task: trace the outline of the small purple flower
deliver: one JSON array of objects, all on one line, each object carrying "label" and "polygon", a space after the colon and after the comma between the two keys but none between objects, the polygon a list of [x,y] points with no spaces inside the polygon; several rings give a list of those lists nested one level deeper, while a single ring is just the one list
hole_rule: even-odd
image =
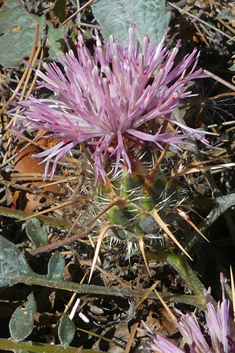
[{"label": "small purple flower", "polygon": [[[191,353],[235,353],[235,326],[229,314],[230,300],[225,299],[224,290],[224,278],[221,273],[221,281],[223,296],[222,302],[217,302],[217,311],[209,301],[210,293],[210,289],[204,294],[207,301],[207,309],[205,313],[206,322],[210,338],[211,344],[209,345],[204,337],[196,318],[193,313],[192,315],[187,314],[185,315],[176,310],[181,316],[179,320],[176,320],[176,325],[184,340],[188,345]],[[151,332],[146,334],[151,338],[150,347],[153,352],[164,353],[184,353],[184,351],[178,348],[168,340],[158,335],[154,336]],[[150,332],[147,326],[145,325],[148,332]],[[145,331],[141,330],[139,331],[143,333]]]},{"label": "small purple flower", "polygon": [[[18,103],[22,108],[18,116],[24,121],[21,126],[22,132],[26,129],[48,131],[52,137],[59,138],[60,142],[55,146],[37,155],[46,161],[45,176],[47,176],[50,160],[54,157],[54,163],[52,171],[53,176],[58,160],[72,148],[78,144],[87,141],[91,145],[92,157],[95,173],[95,184],[100,174],[104,181],[106,174],[103,164],[103,159],[105,155],[116,159],[114,174],[117,173],[121,159],[125,164],[130,174],[132,170],[131,161],[127,144],[128,138],[154,142],[161,150],[166,143],[179,149],[180,144],[188,144],[187,139],[191,134],[208,146],[207,140],[202,137],[203,132],[198,132],[179,123],[170,121],[179,127],[174,131],[168,132],[162,131],[162,121],[168,121],[171,114],[182,98],[190,96],[191,92],[185,91],[190,81],[206,76],[201,69],[195,71],[199,55],[195,48],[190,55],[186,55],[181,62],[175,65],[174,61],[178,51],[179,41],[173,51],[168,51],[163,45],[166,35],[159,44],[151,44],[147,36],[143,39],[142,50],[139,43],[134,44],[134,26],[129,28],[129,45],[119,45],[111,35],[109,42],[103,48],[97,34],[94,60],[85,44],[82,35],[78,35],[77,58],[72,50],[59,58],[63,71],[55,62],[43,65],[46,73],[37,70],[37,75],[41,78],[40,87],[45,87],[54,93],[56,99],[40,99],[30,96],[27,101]],[[156,133],[146,130],[146,123],[151,120],[155,120],[157,129]]]}]

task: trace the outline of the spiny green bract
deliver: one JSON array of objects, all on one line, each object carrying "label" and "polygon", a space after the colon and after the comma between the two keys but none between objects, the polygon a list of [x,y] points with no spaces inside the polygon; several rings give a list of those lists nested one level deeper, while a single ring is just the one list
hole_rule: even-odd
[{"label": "spiny green bract", "polygon": [[[157,223],[150,214],[150,212],[157,204],[166,186],[167,179],[165,180],[155,180],[152,187],[147,186],[146,177],[133,174],[122,176],[122,179],[115,183],[115,193],[118,200],[124,200],[117,205],[115,205],[109,209],[107,213],[108,217],[107,221],[112,225],[116,225],[120,227],[114,230],[112,228],[112,233],[120,240],[128,239],[149,234],[158,236],[157,235],[159,227]],[[107,186],[104,186],[102,190],[102,199],[99,195],[97,199],[98,200],[108,199],[109,195],[112,202],[114,199],[114,194],[107,191]]]}]

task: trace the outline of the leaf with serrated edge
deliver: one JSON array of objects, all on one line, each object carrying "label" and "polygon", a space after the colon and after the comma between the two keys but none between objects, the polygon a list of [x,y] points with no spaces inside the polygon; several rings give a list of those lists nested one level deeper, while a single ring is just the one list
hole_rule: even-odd
[{"label": "leaf with serrated edge", "polygon": [[170,17],[170,13],[167,13],[164,0],[100,0],[93,3],[91,6],[95,17],[101,26],[101,32],[105,40],[108,41],[110,35],[114,35],[115,39],[118,39],[119,43],[121,43],[128,39],[128,30],[130,23],[134,23],[136,26],[136,39],[141,42],[145,35],[148,34],[151,42],[161,41],[163,35],[169,24]]}]

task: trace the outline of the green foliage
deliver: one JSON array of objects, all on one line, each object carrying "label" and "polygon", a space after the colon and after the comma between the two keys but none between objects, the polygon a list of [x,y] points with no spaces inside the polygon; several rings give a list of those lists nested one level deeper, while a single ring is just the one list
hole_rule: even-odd
[{"label": "green foliage", "polygon": [[65,262],[61,254],[57,250],[50,259],[48,266],[48,276],[47,276],[50,280],[54,280],[58,281],[62,280],[62,277],[65,265]]},{"label": "green foliage", "polygon": [[[0,64],[6,68],[17,68],[23,58],[30,55],[35,35],[35,26],[38,22],[40,26],[40,31],[42,31],[42,26],[44,22],[44,17],[40,17],[35,15],[29,14],[24,8],[18,0],[10,0],[5,3],[1,9],[0,14],[0,45],[1,49],[0,54]],[[52,25],[49,21],[45,21],[48,26],[47,45],[49,48],[49,56],[51,60],[56,60],[60,51],[60,43],[59,41],[63,36],[65,32],[65,28],[58,29],[54,29]]]},{"label": "green foliage", "polygon": [[[185,256],[178,255],[170,251],[167,252],[160,247],[157,247],[157,252],[168,264],[172,266],[186,283],[189,288],[196,294],[195,298],[190,297],[190,298],[184,298],[182,302],[186,304],[193,305],[197,306],[203,310],[205,310],[207,306],[206,305],[206,300],[204,296],[203,292],[205,288],[204,286],[196,274],[191,268],[186,259]],[[149,258],[149,254],[147,250],[147,255]],[[151,258],[153,259],[154,255],[152,254]]]},{"label": "green foliage", "polygon": [[118,39],[120,43],[128,39],[128,29],[131,23],[136,24],[137,41],[141,41],[147,33],[152,42],[161,41],[163,35],[169,24],[170,14],[166,12],[165,1],[161,0],[100,0],[94,2],[91,6],[95,17],[101,26],[101,31],[105,40],[108,41],[110,35],[114,35],[116,39]]},{"label": "green foliage", "polygon": [[46,245],[47,243],[47,232],[46,228],[48,228],[44,225],[41,226],[39,220],[36,218],[30,219],[26,226],[26,233],[29,238],[32,242],[36,248],[38,248]]},{"label": "green foliage", "polygon": [[65,20],[66,4],[66,0],[56,0],[54,4],[54,5],[53,9],[55,14],[59,19],[61,23]]},{"label": "green foliage", "polygon": [[23,252],[21,253],[19,249],[12,243],[6,239],[2,236],[0,236],[0,260],[1,264],[0,271],[0,286],[1,288],[5,287],[10,286],[16,283],[16,278],[20,279],[20,276],[24,275],[33,276],[34,274],[30,268],[24,256]]},{"label": "green foliage", "polygon": [[53,281],[58,281],[62,280],[62,276],[65,264],[64,260],[62,256],[59,252],[54,253],[49,262],[48,267],[48,275],[45,276],[39,275],[32,271],[27,262],[24,256],[24,253],[19,250],[15,245],[4,238],[5,237],[0,236],[0,259],[1,263],[0,272],[0,287],[4,287],[13,285],[20,282],[25,283],[29,278],[34,279],[39,279]]},{"label": "green foliage", "polygon": [[156,234],[159,228],[158,224],[157,223],[152,216],[141,216],[139,220],[139,224],[138,224],[143,233],[148,234]]},{"label": "green foliage", "polygon": [[30,335],[33,329],[34,318],[33,320],[33,318],[36,311],[36,303],[33,294],[31,293],[27,298],[27,302],[25,306],[19,307],[15,310],[10,320],[9,326],[11,337],[14,341],[22,341]]},{"label": "green foliage", "polygon": [[[66,348],[61,345],[55,345],[39,343],[29,341],[15,342],[12,339],[8,339],[0,338],[0,347],[1,351],[8,351],[6,352],[12,351],[16,353],[77,353],[79,348],[75,347],[66,347]],[[102,353],[102,351],[98,350],[84,349],[83,348],[82,353]]]},{"label": "green foliage", "polygon": [[58,329],[58,336],[61,344],[65,347],[66,347],[70,344],[74,337],[76,329],[75,330],[75,326],[73,322],[67,315],[68,314],[63,314],[63,315],[60,321]]},{"label": "green foliage", "polygon": [[144,182],[144,178],[141,176],[139,176],[131,174],[131,175],[126,176],[123,181],[123,197],[127,197],[131,200],[135,200],[137,202],[140,197],[140,196],[142,193],[143,186]]},{"label": "green foliage", "polygon": [[[168,179],[153,179],[151,187],[146,185],[146,180],[143,176],[132,174],[124,177],[119,182],[117,189],[118,197],[125,199],[127,200],[123,205],[123,207],[117,206],[112,207],[108,212],[108,220],[111,224],[115,224],[123,228],[121,229],[112,230],[113,234],[119,239],[125,239],[137,236],[142,236],[146,234],[156,234],[159,227],[157,223],[149,213],[156,205],[161,200],[160,196],[162,195],[167,183]],[[99,198],[97,200],[98,203]]]},{"label": "green foliage", "polygon": [[115,236],[120,240],[126,240],[128,236],[127,235],[127,231],[132,232],[133,235],[134,233],[134,227],[136,222],[135,215],[135,209],[129,207],[125,207],[121,209],[115,206],[110,209],[108,213],[109,215],[109,222],[114,225],[114,224],[122,227],[122,229],[113,229],[112,231]]},{"label": "green foliage", "polygon": [[164,178],[158,177],[160,178],[156,178],[153,182],[148,188],[148,192],[144,193],[143,198],[143,206],[145,210],[150,211],[156,206],[156,204],[161,198],[166,187],[168,179]]},{"label": "green foliage", "polygon": [[131,221],[131,220],[133,217],[133,215],[129,208],[127,207],[120,209],[117,207],[115,206],[111,208],[109,212],[109,219],[111,224],[115,224],[121,226],[125,228],[130,228],[134,225],[133,224]]}]

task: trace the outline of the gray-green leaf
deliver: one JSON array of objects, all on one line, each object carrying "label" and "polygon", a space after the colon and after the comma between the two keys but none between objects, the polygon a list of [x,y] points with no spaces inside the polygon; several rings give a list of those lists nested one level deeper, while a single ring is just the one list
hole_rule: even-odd
[{"label": "gray-green leaf", "polygon": [[51,258],[50,258],[48,266],[48,278],[51,279],[58,281],[63,279],[62,278],[62,277],[65,265],[65,262],[59,251],[55,252]]},{"label": "gray-green leaf", "polygon": [[130,23],[134,23],[136,26],[136,39],[140,42],[147,33],[152,43],[153,42],[162,40],[163,35],[169,24],[170,17],[170,13],[167,13],[164,0],[99,0],[94,2],[91,6],[95,17],[101,26],[101,31],[105,40],[108,41],[110,35],[114,35],[117,40],[121,43],[128,38],[128,30]]},{"label": "gray-green leaf", "polygon": [[13,285],[15,283],[16,277],[20,277],[20,275],[26,275],[24,274],[33,275],[33,272],[26,261],[23,253],[21,253],[19,249],[12,243],[6,239],[2,236],[0,236],[0,287],[5,287],[9,285]]},{"label": "gray-green leaf", "polygon": [[[17,68],[23,58],[30,55],[32,49],[35,33],[35,25],[39,22],[40,30],[41,32],[44,19],[43,15],[40,17],[35,15],[29,14],[24,8],[18,0],[10,0],[5,3],[1,9],[0,14],[0,64],[7,68]],[[60,44],[59,40],[63,37],[66,29],[63,27],[59,29],[54,29],[52,25],[49,21],[44,21],[48,26],[47,44],[45,45],[49,47],[49,55],[50,59],[55,60],[60,52]]]},{"label": "gray-green leaf", "polygon": [[75,330],[75,326],[72,320],[65,314],[64,313],[60,321],[58,329],[58,336],[61,344],[65,347],[66,347],[70,344],[74,337],[76,329]]},{"label": "gray-green leaf", "polygon": [[27,235],[29,238],[33,243],[36,248],[44,246],[47,244],[47,235],[46,226],[44,225],[41,226],[39,221],[37,218],[33,218],[27,223],[26,230]]},{"label": "gray-green leaf", "polygon": [[36,311],[36,303],[33,294],[31,293],[27,298],[28,302],[27,302],[25,307],[24,308],[20,307],[17,308],[14,312],[10,320],[9,326],[11,337],[14,341],[22,341],[30,335],[33,329],[34,318],[33,320],[33,318]]}]

